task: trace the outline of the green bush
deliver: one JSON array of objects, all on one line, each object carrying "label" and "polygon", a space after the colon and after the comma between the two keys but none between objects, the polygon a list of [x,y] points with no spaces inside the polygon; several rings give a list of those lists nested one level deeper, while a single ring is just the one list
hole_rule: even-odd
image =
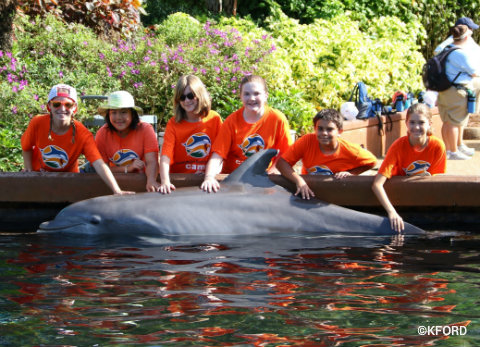
[{"label": "green bush", "polygon": [[145,9],[146,13],[142,15],[142,23],[147,26],[163,23],[170,15],[179,12],[185,13],[195,17],[199,16],[203,16],[207,14],[207,11],[204,2],[200,2],[196,0],[185,0],[181,1],[175,0],[164,0],[160,1],[156,0],[145,0]]},{"label": "green bush", "polygon": [[[422,89],[420,71],[424,61],[415,42],[425,34],[418,20],[405,24],[395,17],[376,17],[360,30],[362,24],[349,13],[336,16],[330,20],[318,19],[307,25],[287,17],[277,7],[265,21],[263,29],[249,19],[223,18],[203,23],[183,13],[175,13],[160,24],[139,32],[127,41],[121,40],[111,43],[100,40],[92,30],[80,25],[65,24],[52,16],[33,19],[24,16],[16,19],[16,39],[11,52],[0,52],[0,130],[8,129],[19,139],[31,116],[44,111],[47,93],[52,85],[62,82],[75,86],[80,94],[106,94],[119,89],[129,90],[146,113],[159,115],[160,127],[172,116],[173,87],[181,74],[196,74],[203,80],[212,98],[213,108],[225,117],[241,106],[238,94],[239,83],[245,74],[257,73],[266,79],[269,89],[269,104],[285,113],[293,129],[300,134],[310,131],[312,118],[318,109],[330,107],[338,108],[348,98],[355,82],[364,81],[369,87],[369,95],[387,101],[396,90],[415,91]],[[98,102],[80,103],[78,119],[95,114]],[[1,156],[15,161],[17,157],[5,152],[9,146],[1,144]]]},{"label": "green bush", "polygon": [[3,127],[6,125],[0,126],[0,171],[6,171],[11,172],[20,171],[22,168],[22,153],[21,149],[20,138],[16,130],[9,127]]},{"label": "green bush", "polygon": [[417,36],[423,33],[422,28],[416,21],[407,25],[394,17],[382,17],[372,20],[366,31],[361,31],[358,22],[353,21],[348,13],[336,17],[329,21],[316,19],[311,25],[303,25],[279,12],[274,16],[267,18],[267,26],[275,39],[278,48],[274,63],[270,71],[270,78],[276,81],[276,87],[284,90],[294,87],[304,92],[304,100],[313,103],[317,108],[338,107],[348,99],[351,90],[356,82],[363,81],[370,87],[370,95],[387,101],[396,90],[410,90],[416,92],[423,88],[420,76],[420,72],[424,62],[422,55],[417,50]]}]

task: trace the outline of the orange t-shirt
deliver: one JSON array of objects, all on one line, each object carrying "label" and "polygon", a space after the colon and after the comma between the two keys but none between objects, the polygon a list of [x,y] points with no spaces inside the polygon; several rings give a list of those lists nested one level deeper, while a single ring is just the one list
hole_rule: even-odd
[{"label": "orange t-shirt", "polygon": [[446,152],[444,143],[438,138],[434,136],[429,136],[428,144],[424,150],[420,152],[415,151],[413,147],[409,144],[408,136],[403,136],[395,141],[390,147],[378,172],[388,178],[395,176],[409,176],[420,175],[428,173],[431,175],[445,173],[446,169]]},{"label": "orange t-shirt", "polygon": [[126,137],[120,137],[117,132],[109,129],[107,124],[103,125],[98,131],[95,138],[97,146],[105,162],[109,164],[110,167],[119,166],[123,166],[131,164],[136,158],[145,162],[145,154],[152,152],[158,153],[158,143],[156,135],[151,124],[143,122],[139,122],[134,130],[130,130]]},{"label": "orange t-shirt", "polygon": [[231,173],[251,155],[263,149],[275,148],[279,150],[282,154],[288,149],[292,142],[289,125],[285,116],[279,111],[266,106],[265,107],[264,115],[256,123],[250,124],[245,121],[243,115],[244,107],[231,114],[224,122],[216,140],[213,145],[213,151],[220,155],[224,160],[222,173]]},{"label": "orange t-shirt", "polygon": [[170,158],[170,172],[175,173],[204,173],[207,162],[210,157],[212,144],[215,140],[220,129],[222,122],[220,115],[216,111],[211,111],[198,122],[191,123],[185,120],[177,123],[173,116],[167,123],[161,154]]},{"label": "orange t-shirt", "polygon": [[75,141],[76,142],[72,143],[73,132],[72,127],[63,135],[58,135],[51,131],[52,141],[48,139],[48,134],[50,126],[50,114],[36,115],[30,122],[21,139],[22,150],[27,151],[33,151],[32,166],[34,171],[38,171],[43,170],[57,172],[79,172],[78,163],[78,158],[80,154],[84,154],[91,163],[102,158],[95,144],[93,136],[87,128],[78,121],[74,120],[76,130]]},{"label": "orange t-shirt", "polygon": [[302,174],[332,175],[338,172],[348,171],[361,166],[375,164],[377,159],[372,153],[358,145],[338,137],[338,147],[335,153],[328,155],[324,154],[320,149],[316,134],[312,133],[303,136],[294,143],[282,157],[292,166],[296,164],[299,160],[302,160]]}]

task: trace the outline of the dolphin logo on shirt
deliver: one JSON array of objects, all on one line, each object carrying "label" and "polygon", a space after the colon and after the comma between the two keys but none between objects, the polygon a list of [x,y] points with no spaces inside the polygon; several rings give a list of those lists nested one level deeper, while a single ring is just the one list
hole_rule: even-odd
[{"label": "dolphin logo on shirt", "polygon": [[244,140],[241,145],[239,145],[245,157],[249,157],[254,154],[265,148],[265,143],[263,139],[260,135],[256,134],[253,134],[244,139]]},{"label": "dolphin logo on shirt", "polygon": [[307,172],[308,172],[309,175],[333,175],[333,172],[325,165],[318,165],[320,166],[315,166],[308,168]]},{"label": "dolphin logo on shirt", "polygon": [[409,176],[416,176],[420,175],[425,176],[429,176],[431,175],[428,171],[431,165],[429,162],[421,160],[416,160],[408,165],[407,168],[403,169],[406,175]]},{"label": "dolphin logo on shirt", "polygon": [[117,151],[116,151],[110,159],[110,161],[114,163],[117,166],[123,166],[132,164],[135,159],[139,159],[139,156],[133,150],[129,149],[121,149]]},{"label": "dolphin logo on shirt", "polygon": [[208,156],[210,152],[211,146],[211,141],[208,135],[204,133],[201,132],[191,135],[183,145],[185,148],[188,155],[194,158],[204,158]]},{"label": "dolphin logo on shirt", "polygon": [[53,169],[62,169],[69,163],[69,158],[67,152],[60,147],[55,145],[49,145],[44,148],[40,149],[42,156],[43,161],[45,165]]}]

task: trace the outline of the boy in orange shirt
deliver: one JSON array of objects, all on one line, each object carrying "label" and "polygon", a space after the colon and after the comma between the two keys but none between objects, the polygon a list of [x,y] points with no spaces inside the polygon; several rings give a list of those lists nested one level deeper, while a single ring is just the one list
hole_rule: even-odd
[{"label": "boy in orange shirt", "polygon": [[317,113],[313,120],[315,129],[315,133],[308,134],[303,136],[286,151],[277,162],[277,167],[281,174],[292,182],[296,184],[297,189],[295,195],[300,194],[303,199],[309,199],[315,195],[305,181],[292,167],[300,160],[302,160],[302,174],[327,175],[332,175],[338,179],[353,175],[357,175],[374,167],[376,163],[376,158],[372,153],[358,145],[339,138],[339,136],[343,131],[343,118],[338,111],[331,109],[324,109]]}]

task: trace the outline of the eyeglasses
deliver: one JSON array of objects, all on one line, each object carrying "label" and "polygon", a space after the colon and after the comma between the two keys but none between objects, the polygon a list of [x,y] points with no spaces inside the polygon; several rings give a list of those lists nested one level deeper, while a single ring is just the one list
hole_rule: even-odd
[{"label": "eyeglasses", "polygon": [[190,99],[188,100],[193,100],[195,98],[195,94],[194,94],[191,92],[185,95],[181,95],[180,98],[181,101],[185,101],[186,98]]},{"label": "eyeglasses", "polygon": [[70,102],[62,102],[56,101],[51,103],[54,108],[58,108],[62,105],[67,109],[73,108],[75,104]]}]

